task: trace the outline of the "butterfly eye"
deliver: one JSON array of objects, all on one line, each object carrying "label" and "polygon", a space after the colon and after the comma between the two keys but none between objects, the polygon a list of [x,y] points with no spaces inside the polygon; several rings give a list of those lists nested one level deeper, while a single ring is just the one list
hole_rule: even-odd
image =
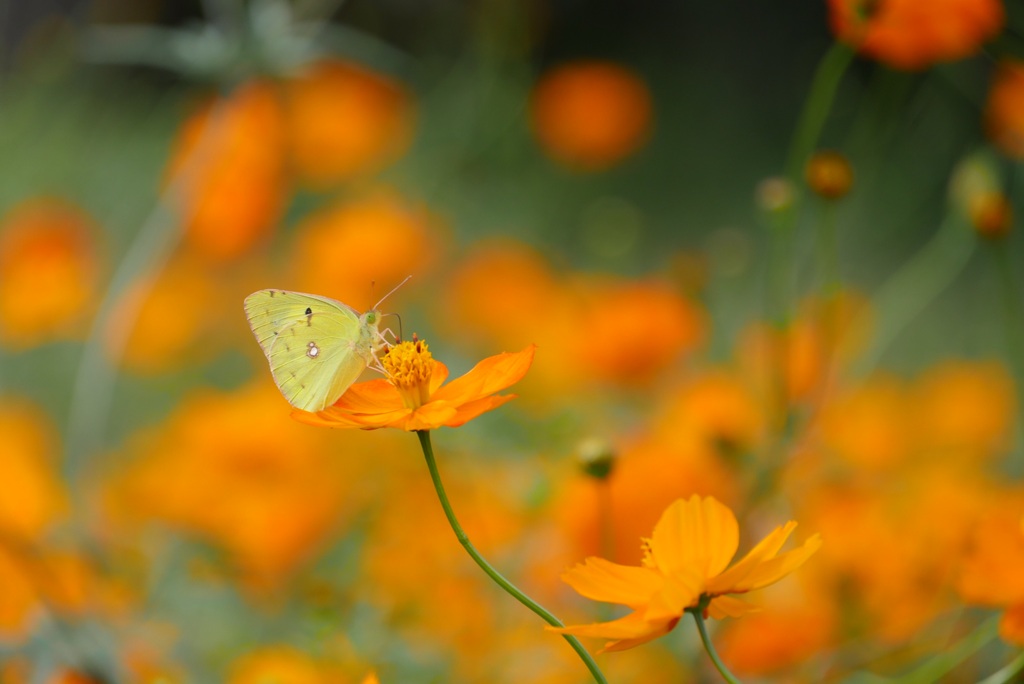
[{"label": "butterfly eye", "polygon": [[308,316],[312,315],[312,311],[310,307],[307,307],[304,315]]}]

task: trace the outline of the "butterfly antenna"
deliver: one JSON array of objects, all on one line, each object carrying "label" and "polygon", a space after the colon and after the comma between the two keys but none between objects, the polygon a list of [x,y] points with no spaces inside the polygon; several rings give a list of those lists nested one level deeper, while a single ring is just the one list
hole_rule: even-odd
[{"label": "butterfly antenna", "polygon": [[376,311],[383,302],[403,285],[410,279],[411,279],[412,275],[409,275],[378,301],[374,306],[372,310]]}]

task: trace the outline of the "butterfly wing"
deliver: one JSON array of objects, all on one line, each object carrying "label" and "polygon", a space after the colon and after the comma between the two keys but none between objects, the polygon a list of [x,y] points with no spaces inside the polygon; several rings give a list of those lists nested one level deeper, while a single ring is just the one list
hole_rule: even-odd
[{"label": "butterfly wing", "polygon": [[260,290],[245,299],[245,311],[253,333],[268,359],[274,381],[290,404],[304,411],[318,411],[334,403],[358,377],[366,366],[371,350],[361,350],[360,320],[355,311],[340,302],[321,296],[278,290]]}]

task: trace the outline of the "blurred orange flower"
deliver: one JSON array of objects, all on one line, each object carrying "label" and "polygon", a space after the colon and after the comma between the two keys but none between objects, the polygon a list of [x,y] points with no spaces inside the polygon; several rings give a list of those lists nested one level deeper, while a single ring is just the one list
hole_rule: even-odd
[{"label": "blurred orange flower", "polygon": [[829,0],[831,26],[838,39],[849,44],[865,54],[898,69],[920,69],[937,62],[957,60],[974,54],[982,44],[999,33],[1005,20],[1004,9],[1000,0]]},{"label": "blurred orange flower", "polygon": [[640,148],[650,136],[652,113],[651,96],[643,80],[627,68],[610,62],[580,61],[565,64],[548,71],[537,83],[531,98],[531,118],[534,132],[546,152],[556,160],[578,170],[599,171],[612,166]]},{"label": "blurred orange flower", "polygon": [[4,482],[5,492],[0,499],[0,537],[17,539],[21,542],[37,541],[55,523],[67,513],[67,497],[56,468],[56,445],[52,436],[56,433],[56,428],[40,409],[26,402],[5,398],[0,404],[0,470],[0,481]]},{"label": "blurred orange flower", "polygon": [[75,335],[92,308],[99,274],[95,227],[82,210],[62,200],[38,198],[25,201],[9,210],[0,222],[0,343],[13,348],[23,348],[46,341]]},{"label": "blurred orange flower", "polygon": [[964,600],[971,603],[1000,607],[1005,609],[1000,625],[1000,634],[1006,641],[1024,647],[1024,575],[1019,571],[1024,565],[1024,520],[1019,500],[1015,506],[1008,506],[983,520],[973,532],[969,549],[964,559],[957,589]]},{"label": "blurred orange flower", "polygon": [[[838,607],[832,595],[805,586],[807,582],[787,583],[781,592],[768,590],[760,605],[760,611],[739,620],[724,624],[716,633],[717,646],[723,660],[735,675],[763,676],[772,673],[779,673],[788,681],[816,681],[815,676],[800,677],[800,666],[834,646],[839,624]],[[771,589],[783,588],[779,585]]]},{"label": "blurred orange flower", "polygon": [[[575,334],[562,342],[572,346],[576,353],[562,355],[585,377],[636,386],[648,382],[686,352],[694,349],[703,339],[706,325],[700,311],[668,287],[655,282],[629,281],[620,279],[589,277],[570,283],[568,290],[569,308],[566,314]],[[581,338],[586,340],[586,344],[576,344]]]},{"label": "blurred orange flower", "polygon": [[499,395],[495,394],[519,381],[529,369],[534,357],[535,345],[516,353],[504,353],[484,359],[463,376],[445,385],[449,370],[444,364],[433,359],[425,341],[415,339],[393,345],[381,360],[388,377],[355,384],[332,406],[315,414],[301,411],[292,411],[293,417],[302,422],[326,427],[371,429],[385,427],[393,427],[408,431],[432,430],[441,426],[457,427],[513,399],[516,395]]},{"label": "blurred orange flower", "polygon": [[364,498],[353,487],[360,479],[360,460],[334,458],[331,435],[302,428],[281,412],[280,395],[267,377],[266,382],[229,393],[202,391],[186,398],[162,426],[136,435],[129,443],[128,452],[139,456],[120,466],[109,487],[106,502],[111,532],[120,535],[150,521],[160,521],[227,549],[246,587],[254,590],[273,589],[325,545]]},{"label": "blurred orange flower", "polygon": [[208,104],[183,124],[166,174],[168,183],[185,173],[185,198],[181,207],[187,242],[205,256],[221,259],[233,259],[245,253],[268,236],[283,210],[286,198],[283,138],[283,118],[275,87],[270,83],[254,81],[242,85],[227,97]]},{"label": "blurred orange flower", "polygon": [[[236,660],[231,666],[226,682],[230,684],[344,684],[355,681],[343,675],[339,667],[329,662],[314,658],[290,646],[266,646],[253,651]],[[370,673],[362,680],[362,684],[378,684],[376,674]]]},{"label": "blurred orange flower", "polygon": [[333,60],[323,60],[309,66],[304,72],[285,82],[287,140],[294,172],[303,183],[318,188],[330,186],[376,170],[406,152],[412,136],[413,111],[410,95],[399,83],[350,63]]},{"label": "blurred orange flower", "polygon": [[[642,552],[636,540],[650,531],[668,505],[682,496],[709,495],[728,501],[736,496],[737,483],[733,473],[711,448],[694,446],[693,442],[682,444],[661,438],[650,438],[623,447],[607,480],[599,483],[584,475],[568,479],[552,499],[551,511],[547,514],[561,532],[565,555],[544,563],[544,578],[549,575],[548,567],[552,564],[562,565],[588,555],[601,555],[616,562],[639,563],[642,559]],[[602,535],[607,543],[607,549],[602,546]]]},{"label": "blurred orange flower", "polygon": [[752,389],[739,375],[722,370],[707,370],[671,389],[659,404],[663,407],[657,418],[656,427],[670,440],[678,442],[682,432],[691,432],[699,445],[724,451],[727,456],[753,449],[765,433],[765,418],[763,410]]},{"label": "blurred orange flower", "polygon": [[706,605],[705,612],[716,619],[741,616],[757,608],[731,595],[766,587],[781,579],[804,563],[822,545],[819,534],[808,538],[800,548],[778,555],[779,550],[797,525],[792,521],[774,530],[737,563],[726,569],[738,546],[739,538],[738,524],[732,511],[712,497],[702,498],[695,495],[688,500],[679,499],[668,507],[656,525],[650,539],[644,539],[644,563],[639,567],[619,565],[598,557],[592,557],[563,574],[563,579],[582,595],[595,600],[626,605],[634,611],[624,617],[608,622],[549,629],[560,633],[611,639],[601,651],[623,650],[645,643],[672,630],[686,611]]},{"label": "blurred orange flower", "polygon": [[95,583],[92,569],[81,556],[68,552],[47,551],[41,552],[34,548],[18,544],[10,539],[0,538],[0,586],[4,587],[0,595],[0,638],[17,638],[26,635],[35,616],[44,611],[61,614],[82,612],[94,598]]},{"label": "blurred orange flower", "polygon": [[310,215],[299,224],[289,263],[292,288],[301,291],[326,293],[361,310],[369,309],[381,294],[370,291],[373,283],[389,289],[411,274],[422,277],[438,253],[439,236],[433,221],[425,209],[403,199],[394,190],[378,188],[353,200],[337,203]]},{"label": "blurred orange flower", "polygon": [[[530,342],[535,332],[543,333],[561,322],[548,315],[561,285],[541,252],[521,241],[510,239],[493,239],[478,243],[460,260],[450,274],[443,296],[437,299],[444,304],[436,313],[450,336],[463,340],[471,347],[481,347],[491,343],[505,348],[518,347]],[[497,301],[504,303],[500,307],[493,305]],[[543,326],[536,325],[539,320],[545,321]]]},{"label": "blurred orange flower", "polygon": [[1024,159],[1024,61],[1006,60],[996,69],[994,80],[991,86],[985,108],[986,133],[1002,152],[1014,159]]},{"label": "blurred orange flower", "polygon": [[880,472],[891,471],[909,458],[913,441],[913,430],[906,419],[907,409],[912,403],[908,391],[899,380],[887,376],[875,376],[843,393],[823,406],[820,427],[824,444],[830,455],[834,454],[864,472]]},{"label": "blurred orange flower", "polygon": [[633,280],[614,276],[580,273],[560,277],[539,251],[515,240],[497,240],[480,243],[451,274],[437,315],[448,333],[474,347],[498,345],[510,348],[533,342],[552,352],[538,362],[531,380],[543,383],[546,394],[559,394],[603,384],[637,387],[655,381],[666,369],[700,345],[706,334],[706,320],[701,309],[674,289],[658,280]]},{"label": "blurred orange flower", "polygon": [[806,472],[787,485],[791,500],[799,504],[799,515],[828,538],[840,537],[843,543],[826,546],[816,567],[830,577],[832,585],[843,588],[844,606],[865,618],[862,628],[869,630],[872,638],[895,644],[913,637],[919,630],[955,605],[954,580],[975,519],[998,492],[986,478],[959,465],[932,461],[925,453],[922,460],[909,462],[904,470],[865,471],[847,470],[836,473],[828,462],[821,463],[825,476],[831,475],[835,482],[814,481]]},{"label": "blurred orange flower", "polygon": [[110,317],[110,326],[131,326],[129,331],[111,328],[110,341],[117,340],[118,348],[107,344],[111,356],[119,355],[125,367],[140,373],[156,373],[181,364],[193,356],[209,355],[215,350],[208,334],[225,309],[222,290],[215,281],[209,265],[189,254],[181,254],[172,259],[151,282],[145,278],[129,286],[117,304],[118,313]]},{"label": "blurred orange flower", "polygon": [[1012,379],[1006,367],[997,362],[946,361],[931,368],[917,381],[912,404],[920,442],[923,447],[931,450],[932,456],[947,454],[960,457],[970,461],[978,457],[990,457],[1006,452],[1011,442],[1017,400]]}]

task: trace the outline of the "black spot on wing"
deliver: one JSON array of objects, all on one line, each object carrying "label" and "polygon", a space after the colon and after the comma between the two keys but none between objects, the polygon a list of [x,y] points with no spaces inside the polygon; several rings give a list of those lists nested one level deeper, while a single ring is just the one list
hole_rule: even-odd
[{"label": "black spot on wing", "polygon": [[312,311],[310,307],[307,307],[304,315],[309,316],[313,315],[312,314]]}]

